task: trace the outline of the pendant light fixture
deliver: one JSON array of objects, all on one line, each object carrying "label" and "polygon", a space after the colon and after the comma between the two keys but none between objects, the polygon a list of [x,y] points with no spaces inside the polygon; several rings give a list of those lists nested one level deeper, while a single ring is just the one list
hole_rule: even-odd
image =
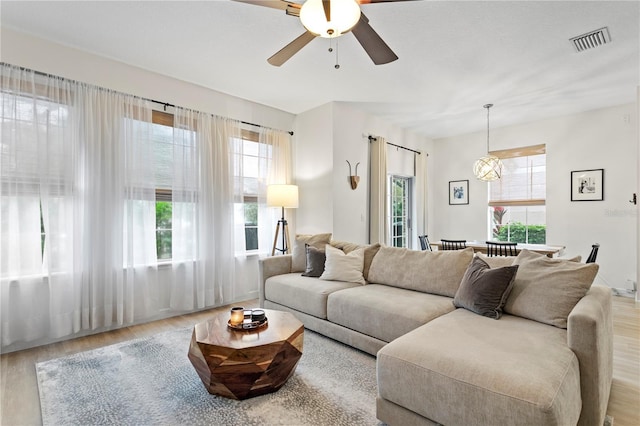
[{"label": "pendant light fixture", "polygon": [[489,153],[489,110],[494,104],[487,104],[482,107],[487,108],[487,155],[482,157],[475,162],[473,168],[474,174],[478,180],[485,181],[493,181],[501,178],[503,165],[499,158]]}]

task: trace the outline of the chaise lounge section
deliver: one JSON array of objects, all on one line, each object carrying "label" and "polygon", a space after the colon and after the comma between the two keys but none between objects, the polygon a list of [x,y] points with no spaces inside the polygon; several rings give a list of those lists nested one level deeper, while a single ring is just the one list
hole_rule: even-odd
[{"label": "chaise lounge section", "polygon": [[[457,425],[603,425],[612,377],[612,330],[610,289],[591,285],[599,266],[548,258],[526,251],[516,258],[475,258],[472,249],[446,252],[415,251],[375,245],[366,247],[332,240],[326,249],[326,267],[335,273],[333,249],[340,248],[343,256],[362,257],[361,270],[366,284],[301,275],[307,272],[302,241],[292,255],[265,258],[260,261],[260,306],[292,312],[310,329],[377,356],[378,393],[377,417],[389,425],[434,424]],[[462,290],[479,265],[478,277],[488,270],[515,271],[510,283],[506,283],[503,306],[494,317],[485,316],[472,305],[460,308]],[[313,242],[319,250],[329,241]]]}]

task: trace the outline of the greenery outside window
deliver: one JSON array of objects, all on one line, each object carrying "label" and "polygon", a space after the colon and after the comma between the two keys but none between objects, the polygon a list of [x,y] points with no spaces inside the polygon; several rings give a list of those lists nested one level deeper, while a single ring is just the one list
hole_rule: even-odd
[{"label": "greenery outside window", "polygon": [[244,210],[244,220],[245,242],[245,247],[247,251],[258,250],[258,206],[257,197],[245,197],[243,206]]},{"label": "greenery outside window", "polygon": [[390,204],[391,212],[390,216],[391,224],[391,246],[396,247],[408,247],[411,228],[411,184],[412,178],[400,176],[390,175]]},{"label": "greenery outside window", "polygon": [[171,201],[156,201],[156,237],[157,259],[160,261],[170,260],[172,253],[172,205]]}]

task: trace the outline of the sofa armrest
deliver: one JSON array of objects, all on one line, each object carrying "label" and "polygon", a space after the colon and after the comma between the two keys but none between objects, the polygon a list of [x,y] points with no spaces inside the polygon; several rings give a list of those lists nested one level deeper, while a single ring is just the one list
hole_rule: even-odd
[{"label": "sofa armrest", "polygon": [[292,255],[284,255],[280,256],[276,256],[260,258],[259,261],[259,306],[264,308],[265,294],[265,283],[268,278],[278,275],[287,274],[291,272],[292,262]]},{"label": "sofa armrest", "polygon": [[576,355],[579,362],[582,405],[582,409],[578,425],[602,425],[605,417],[611,388],[613,367],[613,331],[612,308],[612,293],[609,287],[594,285],[569,314],[567,331],[568,345]]}]

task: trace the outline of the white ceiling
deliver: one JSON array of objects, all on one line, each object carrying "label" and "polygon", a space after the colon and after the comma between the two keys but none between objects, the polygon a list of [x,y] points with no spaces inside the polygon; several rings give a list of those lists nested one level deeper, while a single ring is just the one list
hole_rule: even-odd
[{"label": "white ceiling", "polygon": [[[339,38],[338,46],[340,69],[334,69],[335,55],[328,53],[329,40],[317,38],[281,67],[270,66],[265,60],[304,31],[299,20],[275,9],[230,1],[1,1],[0,8],[1,24],[7,27],[296,114],[332,101],[350,102],[403,128],[434,138],[482,130],[486,125],[486,111],[481,107],[488,102],[496,104],[491,111],[491,126],[496,127],[626,103],[635,102],[640,70],[640,1],[412,1],[371,4],[361,6],[373,27],[401,59],[386,65],[375,66],[351,33]],[[575,53],[568,38],[608,25],[612,43],[583,53]]]}]

